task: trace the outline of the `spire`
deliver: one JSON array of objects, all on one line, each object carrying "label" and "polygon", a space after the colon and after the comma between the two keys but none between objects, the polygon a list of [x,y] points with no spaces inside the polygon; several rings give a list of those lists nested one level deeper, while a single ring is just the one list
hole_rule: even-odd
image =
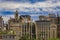
[{"label": "spire", "polygon": [[15,15],[15,19],[18,20],[18,11],[16,9]]}]

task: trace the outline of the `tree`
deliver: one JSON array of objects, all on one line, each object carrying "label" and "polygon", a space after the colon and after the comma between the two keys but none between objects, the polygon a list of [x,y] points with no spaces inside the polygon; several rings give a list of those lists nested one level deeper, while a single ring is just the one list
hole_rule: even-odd
[{"label": "tree", "polygon": [[18,40],[30,40],[29,37],[29,35],[25,35],[21,37],[22,38]]}]

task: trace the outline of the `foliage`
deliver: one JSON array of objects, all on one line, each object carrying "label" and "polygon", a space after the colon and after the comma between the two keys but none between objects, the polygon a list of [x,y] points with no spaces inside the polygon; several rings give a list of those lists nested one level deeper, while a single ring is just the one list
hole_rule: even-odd
[{"label": "foliage", "polygon": [[29,38],[29,35],[23,35],[25,36],[21,37],[22,38],[18,40],[37,40],[33,37],[32,38],[32,39]]},{"label": "foliage", "polygon": [[23,35],[25,36],[21,37],[22,38],[18,40],[29,40],[29,36],[27,35]]},{"label": "foliage", "polygon": [[5,32],[1,31],[0,31],[0,34],[7,34],[6,30]]},{"label": "foliage", "polygon": [[16,33],[12,30],[8,30],[10,31],[0,31],[0,34],[14,34]]},{"label": "foliage", "polygon": [[32,40],[36,40],[33,36],[32,39]]},{"label": "foliage", "polygon": [[38,38],[38,40],[41,40],[41,38]]},{"label": "foliage", "polygon": [[48,40],[60,40],[59,38],[51,38]]}]

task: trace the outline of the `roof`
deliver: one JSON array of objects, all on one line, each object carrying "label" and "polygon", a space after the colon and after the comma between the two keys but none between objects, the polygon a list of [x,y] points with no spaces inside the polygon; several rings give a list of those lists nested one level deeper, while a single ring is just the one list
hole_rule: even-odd
[{"label": "roof", "polygon": [[51,22],[48,20],[37,20],[39,21],[35,21],[38,22]]}]

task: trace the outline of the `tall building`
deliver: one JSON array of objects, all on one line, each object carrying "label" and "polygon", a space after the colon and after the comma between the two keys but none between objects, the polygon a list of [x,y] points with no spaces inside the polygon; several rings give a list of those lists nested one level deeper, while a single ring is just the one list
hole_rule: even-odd
[{"label": "tall building", "polygon": [[9,29],[12,29],[16,34],[16,40],[18,40],[25,35],[28,35],[31,40],[33,36],[35,36],[34,32],[35,33],[34,29],[35,31],[35,27],[34,24],[31,19],[31,16],[27,15],[23,15],[19,16],[18,13],[18,11],[16,11],[14,17],[15,18],[10,18],[9,22],[8,23]]},{"label": "tall building", "polygon": [[31,16],[27,15],[22,15],[19,17],[22,17],[24,19],[22,23],[22,35],[25,36],[23,35],[28,35],[31,40],[33,36],[35,39],[36,35],[35,32],[35,28],[34,24],[31,19]]},{"label": "tall building", "polygon": [[8,22],[9,29],[12,29],[16,34],[16,40],[20,40],[18,39],[22,36],[22,32],[21,29],[22,31],[21,23],[18,16],[18,11],[16,11],[14,17],[16,18],[10,18],[9,23]]},{"label": "tall building", "polygon": [[52,21],[48,18],[50,17],[42,16],[40,16],[39,19],[41,20],[36,21],[36,40],[38,39],[43,40],[47,40],[51,38],[56,38],[57,34],[56,36],[57,32],[56,29],[57,31],[57,27],[56,24],[50,22]]}]

